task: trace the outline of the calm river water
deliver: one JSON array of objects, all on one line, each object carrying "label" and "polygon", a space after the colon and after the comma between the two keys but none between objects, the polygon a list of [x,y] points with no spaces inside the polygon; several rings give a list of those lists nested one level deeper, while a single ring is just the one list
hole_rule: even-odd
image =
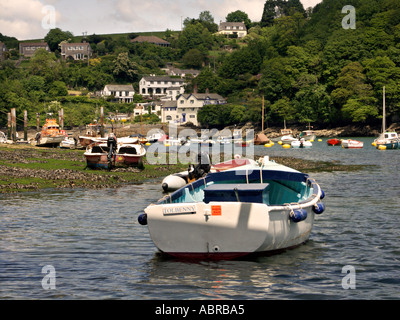
[{"label": "calm river water", "polygon": [[[0,299],[212,299],[400,299],[400,150],[379,151],[371,146],[372,138],[361,138],[365,142],[364,149],[348,150],[338,147],[328,147],[325,142],[315,142],[312,149],[286,150],[277,145],[271,148],[257,147],[257,153],[273,156],[290,156],[313,160],[337,160],[347,164],[372,165],[364,170],[352,172],[324,172],[311,174],[326,192],[326,211],[317,218],[309,241],[298,248],[273,256],[234,261],[189,263],[159,257],[146,228],[138,224],[137,217],[149,203],[156,201],[162,196],[160,181],[128,186],[119,189],[62,191],[54,190],[16,195],[0,195]],[[351,283],[343,280],[348,274],[342,271],[344,267],[353,269]],[[348,290],[343,287],[342,283],[352,284]],[[47,265],[50,269],[42,270]]]}]

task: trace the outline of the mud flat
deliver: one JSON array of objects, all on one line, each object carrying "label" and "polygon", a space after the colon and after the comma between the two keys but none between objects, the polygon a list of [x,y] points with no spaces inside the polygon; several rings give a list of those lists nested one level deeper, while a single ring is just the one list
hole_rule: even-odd
[{"label": "mud flat", "polygon": [[[91,170],[86,168],[86,162],[82,150],[75,150],[39,148],[28,145],[0,145],[0,193],[9,193],[40,190],[40,189],[53,188],[65,189],[72,188],[88,188],[92,189],[107,188],[116,188],[128,184],[135,184],[154,179],[160,180],[170,174],[188,169],[188,164],[160,164],[154,165],[150,164],[144,159],[144,169],[133,168],[119,169],[109,171],[103,170]],[[270,157],[275,161],[303,172],[330,171],[342,171],[359,170],[362,166],[343,165],[337,162],[310,161],[288,157]]]}]

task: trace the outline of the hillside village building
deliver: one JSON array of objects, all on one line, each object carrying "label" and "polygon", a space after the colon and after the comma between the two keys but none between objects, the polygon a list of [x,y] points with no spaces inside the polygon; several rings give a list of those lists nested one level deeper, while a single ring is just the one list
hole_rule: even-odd
[{"label": "hillside village building", "polygon": [[142,78],[139,83],[139,90],[141,95],[145,97],[151,97],[166,101],[174,101],[178,95],[183,94],[185,89],[184,88],[185,84],[186,84],[184,80],[179,78],[174,78],[166,76],[148,76]]},{"label": "hillside village building", "polygon": [[37,49],[44,49],[49,52],[51,52],[51,51],[47,43],[45,42],[41,42],[33,43],[25,42],[23,43],[19,43],[19,52],[21,56],[30,57],[32,57]]},{"label": "hillside village building", "polygon": [[64,61],[65,60],[69,59],[78,60],[82,60],[90,58],[92,54],[92,50],[90,45],[91,44],[83,42],[85,43],[62,43],[60,44],[61,48],[61,55]]},{"label": "hillside village building", "polygon": [[101,92],[101,96],[104,97],[108,97],[113,96],[118,102],[123,103],[129,103],[133,102],[133,98],[135,93],[134,89],[132,85],[114,85],[110,84],[105,86],[103,91]]},{"label": "hillside village building", "polygon": [[168,42],[158,37],[154,36],[139,36],[131,40],[132,43],[149,43],[164,47],[169,47],[171,44]]},{"label": "hillside village building", "polygon": [[218,34],[223,34],[229,36],[233,36],[238,38],[242,38],[246,36],[247,34],[247,29],[244,23],[245,22],[220,22],[219,28],[218,30]]},{"label": "hillside village building", "polygon": [[4,58],[4,55],[7,50],[7,49],[6,45],[2,42],[0,40],[0,60],[1,62]]},{"label": "hillside village building", "polygon": [[182,94],[178,96],[177,100],[171,101],[163,101],[148,103],[138,103],[134,109],[134,115],[138,116],[150,113],[158,114],[157,115],[163,123],[179,124],[184,124],[191,123],[196,126],[201,125],[198,121],[198,112],[204,105],[213,105],[226,104],[226,99],[218,94],[212,93],[192,93],[190,94]]},{"label": "hillside village building", "polygon": [[212,104],[213,105],[226,104],[226,100],[218,94],[212,93],[193,93],[191,94],[184,94],[180,95],[177,99],[177,106],[176,121],[182,124],[190,122],[197,126],[199,125],[197,114],[198,112],[203,106]]}]

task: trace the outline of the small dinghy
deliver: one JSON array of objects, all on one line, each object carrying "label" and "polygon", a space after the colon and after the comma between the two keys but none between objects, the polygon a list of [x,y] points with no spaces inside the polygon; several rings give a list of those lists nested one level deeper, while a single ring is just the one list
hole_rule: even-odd
[{"label": "small dinghy", "polygon": [[363,148],[363,142],[357,140],[347,139],[342,141],[342,148],[357,149]]},{"label": "small dinghy", "polygon": [[296,140],[291,142],[292,149],[293,148],[311,148],[312,146],[312,142],[307,140],[301,139],[300,140]]},{"label": "small dinghy", "polygon": [[271,253],[298,246],[308,240],[313,226],[315,215],[323,212],[325,208],[322,201],[324,193],[318,184],[306,174],[270,161],[266,157],[256,165],[243,166],[233,170],[211,173],[164,197],[155,204],[149,205],[138,218],[140,224],[147,225],[151,238],[158,249],[163,253],[183,259],[200,259],[213,260],[238,258],[251,254]]}]

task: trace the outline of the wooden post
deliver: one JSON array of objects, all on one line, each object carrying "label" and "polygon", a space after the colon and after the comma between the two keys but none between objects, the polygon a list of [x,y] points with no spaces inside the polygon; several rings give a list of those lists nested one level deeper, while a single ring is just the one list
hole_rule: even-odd
[{"label": "wooden post", "polygon": [[15,143],[17,139],[16,134],[16,110],[17,109],[13,108],[11,110],[11,133],[12,139]]},{"label": "wooden post", "polygon": [[64,128],[64,119],[63,108],[61,108],[59,114],[60,129],[63,130]]},{"label": "wooden post", "polygon": [[264,132],[264,97],[263,95],[262,102],[262,132]]},{"label": "wooden post", "polygon": [[104,107],[101,107],[100,110],[100,122],[101,126],[100,133],[102,138],[104,138],[104,133],[105,135],[104,128]]},{"label": "wooden post", "polygon": [[12,133],[11,128],[11,113],[6,114],[8,115],[8,128],[7,135],[9,140],[11,140],[11,131]]},{"label": "wooden post", "polygon": [[28,125],[28,119],[27,110],[25,110],[24,113],[24,141],[28,141],[27,129]]},{"label": "wooden post", "polygon": [[36,116],[37,128],[38,133],[40,130],[40,114],[38,113],[36,113]]}]

